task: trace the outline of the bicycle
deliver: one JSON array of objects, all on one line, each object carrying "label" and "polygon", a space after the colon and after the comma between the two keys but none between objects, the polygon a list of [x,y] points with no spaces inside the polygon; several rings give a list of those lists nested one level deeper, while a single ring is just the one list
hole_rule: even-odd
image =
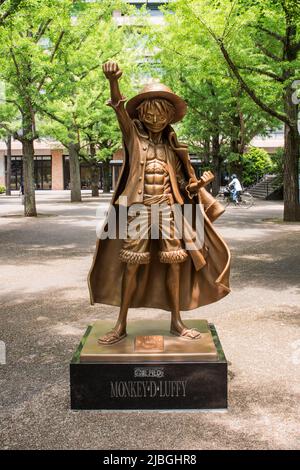
[{"label": "bicycle", "polygon": [[227,185],[222,192],[221,190],[216,197],[216,200],[222,204],[225,208],[229,206],[231,204],[235,206],[233,207],[239,208],[243,208],[248,209],[254,205],[254,200],[253,196],[249,193],[245,191],[242,191],[238,196],[238,200],[236,201],[233,200],[233,192]]}]

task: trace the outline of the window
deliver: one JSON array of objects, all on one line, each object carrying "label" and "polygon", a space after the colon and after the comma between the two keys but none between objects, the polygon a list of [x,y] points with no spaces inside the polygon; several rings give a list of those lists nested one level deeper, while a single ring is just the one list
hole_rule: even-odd
[{"label": "window", "polygon": [[[34,156],[34,177],[35,189],[51,189],[52,183],[52,167],[51,156]],[[19,190],[23,179],[23,162],[21,156],[11,156],[11,190]],[[7,170],[7,156],[5,160],[5,166]]]},{"label": "window", "polygon": [[52,183],[51,159],[51,156],[34,156],[34,171],[35,189],[51,189]]},{"label": "window", "polygon": [[[19,190],[20,188],[21,182],[23,178],[23,172],[22,157],[11,157],[11,190]],[[7,167],[7,156],[6,158],[6,169]]]}]

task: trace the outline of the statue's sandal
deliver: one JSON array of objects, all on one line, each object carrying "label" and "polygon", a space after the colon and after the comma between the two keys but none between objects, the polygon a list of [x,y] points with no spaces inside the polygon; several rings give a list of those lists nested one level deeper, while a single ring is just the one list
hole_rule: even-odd
[{"label": "statue's sandal", "polygon": [[[172,334],[179,337],[179,338],[190,341],[191,339],[192,341],[201,339],[201,335],[199,331],[193,328],[189,329],[190,328],[185,328],[185,330],[184,328],[180,334],[179,332],[174,330],[170,330],[171,334]],[[193,332],[195,332],[195,335],[193,336],[188,336],[188,335]]]},{"label": "statue's sandal", "polygon": [[[107,345],[114,344],[120,341],[126,337],[127,335],[127,333],[120,334],[116,331],[113,330],[109,332],[101,339],[101,338],[98,339],[98,343]],[[107,338],[107,340],[103,339]]]}]

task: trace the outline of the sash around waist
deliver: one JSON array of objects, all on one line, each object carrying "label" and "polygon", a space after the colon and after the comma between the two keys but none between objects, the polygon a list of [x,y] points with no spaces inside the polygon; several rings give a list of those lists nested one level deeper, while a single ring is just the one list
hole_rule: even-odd
[{"label": "sash around waist", "polygon": [[154,195],[148,195],[144,194],[144,197],[143,204],[146,205],[158,204],[166,202],[171,205],[174,204],[174,199],[172,194],[170,193],[166,193],[168,194]]}]

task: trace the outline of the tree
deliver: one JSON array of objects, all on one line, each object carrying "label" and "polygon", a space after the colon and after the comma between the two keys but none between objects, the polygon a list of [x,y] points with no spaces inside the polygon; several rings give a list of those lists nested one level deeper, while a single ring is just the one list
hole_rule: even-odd
[{"label": "tree", "polygon": [[[37,112],[42,95],[41,91],[43,83],[51,76],[52,63],[61,43],[66,25],[70,22],[70,8],[72,8],[72,2],[68,0],[59,1],[55,0],[32,0],[25,2],[20,2],[17,14],[8,18],[0,28],[0,76],[6,84],[7,102],[13,105],[20,115],[19,126],[14,135],[22,144],[23,154],[24,198],[24,216],[37,216],[36,208],[33,176],[34,164],[34,142],[39,136],[36,124]],[[10,132],[10,126],[6,127]]]},{"label": "tree", "polygon": [[113,155],[121,146],[121,137],[118,125],[114,115],[103,106],[99,113],[97,122],[84,129],[84,135],[88,142],[88,150],[86,154],[81,153],[82,157],[88,162],[91,168],[92,182],[92,197],[98,196],[99,170],[99,163],[102,162],[103,176],[103,192],[110,192],[110,161]]},{"label": "tree", "polygon": [[218,193],[221,180],[221,171],[224,167],[224,163],[229,161],[233,171],[238,173],[242,172],[242,157],[246,147],[259,130],[262,134],[274,127],[275,119],[262,113],[242,89],[218,54],[214,54],[214,48],[209,37],[201,32],[195,22],[188,21],[184,16],[177,14],[170,14],[166,13],[167,25],[152,33],[152,43],[155,49],[159,44],[159,50],[156,56],[158,71],[164,81],[168,84],[188,102],[188,114],[179,128],[179,135],[189,143],[192,152],[196,153],[201,157],[205,167],[209,166],[214,171],[215,177],[212,187],[214,195]]},{"label": "tree", "polygon": [[299,152],[300,140],[297,126],[298,114],[298,103],[292,98],[295,94],[294,85],[298,73],[300,44],[299,32],[300,4],[291,0],[254,0],[218,1],[212,0],[204,2],[177,0],[174,8],[177,14],[184,17],[186,21],[194,23],[201,32],[212,39],[215,47],[211,46],[211,52],[218,48],[229,69],[241,87],[258,107],[265,113],[275,118],[285,127],[284,194],[284,220],[289,221],[300,220],[299,188],[298,180],[299,168]]},{"label": "tree", "polygon": [[[92,165],[94,188],[94,194],[96,194],[96,181],[98,170],[97,161],[104,151],[103,146],[107,146],[106,150],[111,158],[114,147],[112,137],[108,136],[107,127],[113,127],[107,120],[106,116],[113,116],[105,104],[108,97],[108,88],[102,70],[102,63],[112,57],[121,58],[125,64],[131,61],[131,54],[127,49],[126,28],[118,28],[111,16],[102,18],[98,17],[96,23],[94,14],[90,16],[93,26],[89,22],[87,12],[77,16],[76,23],[72,30],[68,33],[67,44],[58,54],[55,62],[56,74],[45,86],[44,101],[39,109],[43,116],[51,119],[44,123],[43,132],[56,137],[69,150],[71,189],[71,202],[81,201],[80,162],[81,157]],[[128,90],[129,81],[127,77],[127,86]],[[102,137],[105,132],[106,138]]]},{"label": "tree", "polygon": [[[6,83],[8,99],[20,113],[20,125],[15,136],[22,142],[25,203],[24,210],[26,216],[35,216],[36,212],[33,176],[34,152],[34,142],[39,136],[39,116],[52,113],[46,108],[55,100],[57,108],[62,108],[65,103],[58,103],[58,95],[61,100],[68,99],[72,106],[72,95],[77,80],[85,77],[90,71],[100,67],[101,46],[92,58],[91,51],[95,52],[95,47],[89,49],[85,46],[92,39],[96,45],[99,39],[93,35],[110,20],[115,3],[108,0],[93,3],[80,0],[30,0],[20,4],[16,15],[7,19],[0,29],[0,50],[1,54],[0,65],[0,76]],[[70,154],[73,200],[80,200],[80,181],[78,155],[78,128],[71,108],[68,132],[68,146]]]}]

